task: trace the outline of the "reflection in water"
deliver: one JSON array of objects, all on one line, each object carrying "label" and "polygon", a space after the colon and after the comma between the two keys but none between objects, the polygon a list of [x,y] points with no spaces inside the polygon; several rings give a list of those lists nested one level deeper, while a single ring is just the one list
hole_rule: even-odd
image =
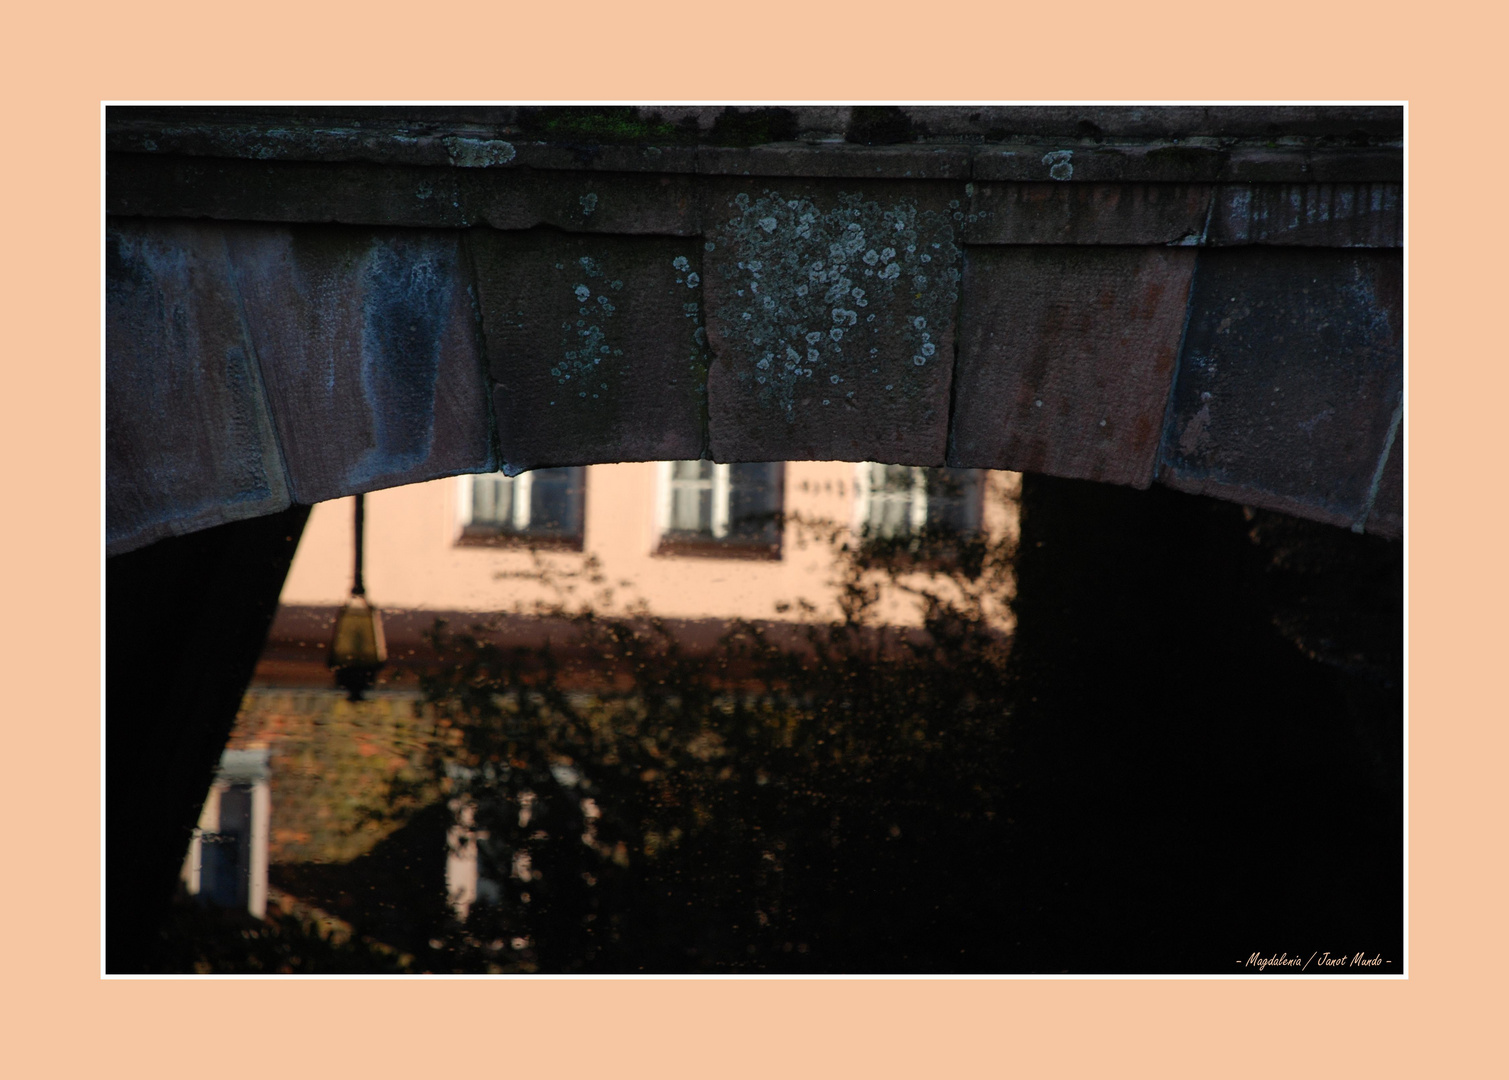
[{"label": "reflection in water", "polygon": [[972,470],[937,468],[931,469],[870,463],[863,467],[860,480],[867,502],[864,524],[867,535],[886,538],[919,533],[931,524],[934,529],[965,533],[978,530],[980,499],[975,489],[979,482],[979,472]]},{"label": "reflection in water", "polygon": [[[969,563],[956,549],[975,546],[971,573],[933,574],[911,561],[903,573],[878,551],[846,551],[837,590],[840,619],[783,633],[735,619],[709,649],[688,645],[667,622],[649,615],[607,616],[590,603],[560,608],[587,658],[560,662],[553,647],[501,647],[478,633],[438,630],[434,640],[440,662],[423,682],[435,714],[445,787],[474,820],[476,874],[486,887],[459,942],[487,960],[508,959],[548,971],[916,969],[936,957],[936,936],[958,932],[961,904],[941,905],[937,872],[971,850],[991,851],[1005,839],[995,779],[1003,765],[1007,638],[984,617],[1009,570],[1009,545],[943,535],[925,537],[943,566]],[[905,630],[878,624],[872,616],[884,589],[905,587],[924,611],[921,627]],[[990,881],[989,861],[970,860],[977,886]]]},{"label": "reflection in water", "polygon": [[471,488],[471,498],[464,508],[463,535],[475,538],[497,536],[552,538],[579,538],[582,528],[583,468],[573,467],[542,469],[510,477],[501,473],[467,478]]},{"label": "reflection in water", "polygon": [[[395,669],[371,702],[352,704],[325,688],[296,686],[318,653],[322,535],[338,548],[340,513],[312,521],[231,748],[270,747],[273,761],[268,912],[239,954],[196,955],[201,969],[549,972],[1221,971],[1255,949],[1342,945],[1398,951],[1397,552],[1374,541],[1174,495],[1034,479],[1027,486],[1019,546],[1015,477],[874,465],[666,463],[576,470],[553,490],[575,503],[549,520],[578,522],[582,549],[469,544],[487,521],[497,537],[530,532],[511,507],[547,487],[473,477],[373,495],[369,552],[373,600],[390,608]],[[443,545],[426,554],[415,525],[426,493]],[[198,912],[191,932],[213,940]]]}]

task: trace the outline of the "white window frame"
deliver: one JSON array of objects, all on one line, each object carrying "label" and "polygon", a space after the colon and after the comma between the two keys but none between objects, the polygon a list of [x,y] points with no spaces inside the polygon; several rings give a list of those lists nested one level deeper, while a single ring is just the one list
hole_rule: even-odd
[{"label": "white window frame", "polygon": [[[863,536],[870,520],[873,491],[872,484],[876,471],[891,467],[879,462],[861,462],[856,465],[854,476],[855,498],[852,528],[855,536]],[[911,484],[909,490],[908,521],[910,535],[916,535],[928,525],[927,467],[910,466]],[[965,505],[964,528],[966,532],[978,531],[981,527],[984,474],[981,470],[962,470],[970,473],[973,490],[969,494]]]},{"label": "white window frame", "polygon": [[[456,500],[456,537],[462,536],[469,527],[475,524],[495,525],[496,522],[474,522],[474,486],[477,481],[504,479],[511,485],[511,502],[508,535],[518,535],[522,540],[535,536],[528,531],[532,521],[532,492],[535,476],[531,470],[510,477],[500,472],[480,474],[464,474],[457,477]],[[585,528],[585,491],[583,491],[581,513],[583,530]],[[585,488],[585,472],[582,481]]]},{"label": "white window frame", "polygon": [[673,532],[671,525],[675,491],[678,486],[703,490],[705,486],[711,490],[710,507],[710,525],[712,538],[720,540],[727,538],[729,529],[729,510],[731,487],[729,464],[712,463],[711,479],[693,481],[677,480],[674,475],[675,461],[658,461],[657,535],[663,538]]},{"label": "white window frame", "polygon": [[530,496],[532,489],[532,476],[527,472],[513,478],[499,473],[477,474],[467,474],[458,477],[457,516],[458,533],[474,523],[474,485],[481,480],[495,480],[501,478],[509,481],[511,492],[510,527],[515,531],[520,531],[528,528],[530,517]]},{"label": "white window frame", "polygon": [[[760,552],[768,552],[770,557],[779,559],[783,541],[779,525],[767,539],[754,540],[735,533],[732,511],[735,502],[734,465],[710,462],[710,476],[695,481],[676,480],[674,460],[657,462],[655,508],[655,533],[663,553],[698,554],[695,550],[678,552],[670,549],[686,543],[697,548],[699,541],[710,549],[702,554],[715,554],[719,549],[730,555],[753,556]],[[674,528],[674,497],[677,489],[710,492],[708,531],[693,531]],[[766,490],[772,502],[771,511],[778,515],[786,503],[784,462],[754,463],[769,470]]]}]

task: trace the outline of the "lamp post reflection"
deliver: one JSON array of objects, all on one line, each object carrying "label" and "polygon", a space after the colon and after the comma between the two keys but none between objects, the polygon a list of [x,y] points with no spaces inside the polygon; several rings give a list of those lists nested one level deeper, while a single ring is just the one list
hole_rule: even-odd
[{"label": "lamp post reflection", "polygon": [[366,690],[372,686],[377,673],[385,665],[387,654],[380,613],[366,598],[363,575],[365,496],[359,493],[355,498],[354,531],[354,571],[351,595],[337,617],[328,663],[334,670],[336,683],[348,692],[349,701],[362,702]]}]

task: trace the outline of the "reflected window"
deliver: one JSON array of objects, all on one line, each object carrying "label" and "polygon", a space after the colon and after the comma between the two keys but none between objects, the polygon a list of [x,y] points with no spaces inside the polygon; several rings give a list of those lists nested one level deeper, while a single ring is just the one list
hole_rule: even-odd
[{"label": "reflected window", "polygon": [[261,919],[267,907],[270,800],[270,752],[265,748],[223,751],[218,772],[195,828],[180,875],[186,893],[218,907],[244,909]]},{"label": "reflected window", "polygon": [[856,486],[859,497],[857,519],[861,535],[875,539],[921,535],[926,532],[971,534],[980,528],[982,493],[981,472],[977,470],[902,466],[863,462],[859,467]]},{"label": "reflected window", "polygon": [[537,469],[511,477],[501,473],[460,477],[461,543],[541,542],[580,550],[583,533],[585,470],[579,467]]},{"label": "reflected window", "polygon": [[783,507],[784,466],[780,463],[717,464],[706,460],[660,462],[659,507],[660,554],[698,554],[773,558],[780,556],[780,518]]}]

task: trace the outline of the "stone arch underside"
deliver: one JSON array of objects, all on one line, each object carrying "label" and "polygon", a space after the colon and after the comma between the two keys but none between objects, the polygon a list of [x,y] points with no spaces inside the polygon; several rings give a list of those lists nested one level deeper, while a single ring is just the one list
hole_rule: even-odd
[{"label": "stone arch underside", "polygon": [[[345,495],[468,472],[705,456],[721,461],[829,459],[1020,470],[1147,488],[1153,482],[1392,537],[1402,533],[1403,373],[1402,148],[1387,138],[1392,110],[1335,110],[1332,126],[1375,125],[1357,137],[1333,138],[1322,110],[1294,110],[1292,139],[1240,135],[1255,119],[1206,110],[1150,134],[1125,113],[1097,111],[1096,135],[1042,110],[903,111],[912,141],[875,146],[810,135],[835,109],[798,110],[782,141],[732,147],[709,143],[730,110],[688,110],[674,138],[632,131],[625,142],[591,145],[550,135],[518,110],[469,115],[279,116],[112,109],[107,121],[106,372],[107,551],[114,555],[174,535]],[[971,133],[991,120],[1014,120],[1022,134]]]}]

